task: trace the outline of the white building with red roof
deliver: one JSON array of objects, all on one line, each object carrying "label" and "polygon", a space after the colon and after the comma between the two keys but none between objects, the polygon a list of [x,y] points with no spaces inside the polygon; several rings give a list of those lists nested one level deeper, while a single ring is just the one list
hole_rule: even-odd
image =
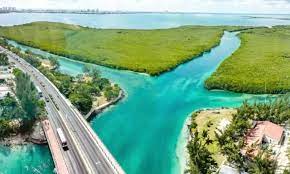
[{"label": "white building with red roof", "polygon": [[267,144],[273,146],[282,144],[285,136],[284,133],[284,128],[280,126],[269,121],[255,121],[254,124],[253,128],[249,130],[245,138],[245,147],[242,151],[243,154],[249,154],[256,155],[258,151],[258,147],[263,144]]}]

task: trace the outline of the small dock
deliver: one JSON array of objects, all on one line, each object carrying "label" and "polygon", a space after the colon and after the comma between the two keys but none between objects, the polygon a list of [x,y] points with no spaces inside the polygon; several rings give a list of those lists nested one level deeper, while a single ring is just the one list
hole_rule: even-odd
[{"label": "small dock", "polygon": [[42,126],[45,133],[50,150],[54,161],[56,173],[59,174],[69,174],[67,166],[66,167],[64,156],[63,158],[62,148],[58,142],[57,137],[57,136],[54,132],[50,124],[49,120],[46,120],[42,121]]}]

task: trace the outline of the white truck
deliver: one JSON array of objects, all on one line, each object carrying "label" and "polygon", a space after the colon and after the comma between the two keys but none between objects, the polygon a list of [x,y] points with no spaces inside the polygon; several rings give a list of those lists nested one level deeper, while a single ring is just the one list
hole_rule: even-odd
[{"label": "white truck", "polygon": [[41,90],[38,86],[35,86],[38,93],[38,96],[41,97],[43,96],[43,94]]},{"label": "white truck", "polygon": [[61,128],[57,128],[57,133],[61,143],[62,147],[65,151],[68,150],[68,147],[66,138]]}]

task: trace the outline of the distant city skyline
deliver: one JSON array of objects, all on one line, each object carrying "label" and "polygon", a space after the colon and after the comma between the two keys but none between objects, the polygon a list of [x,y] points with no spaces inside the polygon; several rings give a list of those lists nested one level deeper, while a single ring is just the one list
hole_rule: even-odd
[{"label": "distant city skyline", "polygon": [[111,11],[130,11],[159,12],[163,11],[178,12],[199,12],[222,13],[284,13],[290,13],[290,0],[159,0],[157,3],[156,0],[96,0],[30,0],[0,0],[0,6],[8,6],[15,7],[19,9],[95,9]]}]

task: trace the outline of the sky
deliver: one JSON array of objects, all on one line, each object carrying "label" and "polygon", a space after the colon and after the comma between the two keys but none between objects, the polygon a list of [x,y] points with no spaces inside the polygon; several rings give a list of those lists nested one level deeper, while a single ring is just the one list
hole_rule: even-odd
[{"label": "sky", "polygon": [[229,13],[290,13],[290,0],[0,0],[0,6],[12,6],[17,8],[58,9],[94,9],[116,11],[116,10],[129,11],[159,11],[182,12],[206,12]]}]

